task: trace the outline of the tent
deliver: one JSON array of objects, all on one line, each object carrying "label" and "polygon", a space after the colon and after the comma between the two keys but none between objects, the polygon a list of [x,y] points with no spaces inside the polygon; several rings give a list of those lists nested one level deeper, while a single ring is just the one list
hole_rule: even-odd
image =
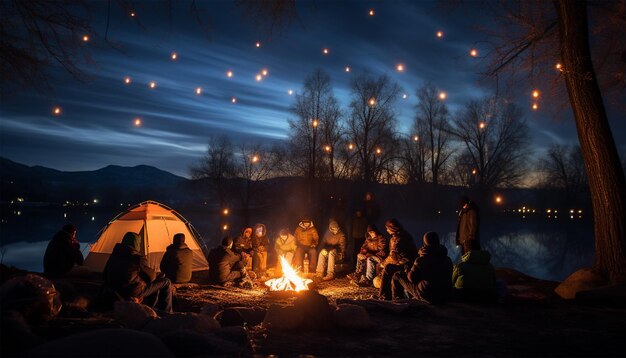
[{"label": "tent", "polygon": [[205,270],[209,268],[206,256],[206,248],[200,236],[188,220],[174,210],[160,203],[153,201],[146,201],[129,208],[112,219],[99,233],[97,241],[92,245],[84,263],[89,268],[98,272],[102,272],[107,261],[114,248],[115,244],[119,243],[127,232],[134,232],[139,234],[143,241],[143,254],[147,256],[150,266],[158,271],[161,259],[165,252],[167,246],[172,243],[174,234],[185,233],[185,242],[193,253],[193,271]]}]

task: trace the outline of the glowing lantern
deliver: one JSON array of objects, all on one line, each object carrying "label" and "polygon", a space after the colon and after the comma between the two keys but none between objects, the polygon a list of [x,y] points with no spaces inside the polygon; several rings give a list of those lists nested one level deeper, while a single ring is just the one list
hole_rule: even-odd
[{"label": "glowing lantern", "polygon": [[485,122],[481,122],[480,121],[479,126],[480,129],[484,129],[486,127],[486,123]]},{"label": "glowing lantern", "polygon": [[354,145],[353,144],[349,144],[348,147],[349,150],[353,150],[354,149]]},{"label": "glowing lantern", "polygon": [[88,35],[84,35],[82,39],[84,43],[85,42],[88,42],[90,38],[89,37]]},{"label": "glowing lantern", "polygon": [[127,77],[124,78],[124,83],[126,84],[130,84],[131,82],[131,78],[127,76]]},{"label": "glowing lantern", "polygon": [[324,148],[325,151],[327,152],[331,152],[331,147],[328,145],[327,144]]},{"label": "glowing lantern", "polygon": [[227,208],[223,209],[223,213],[224,215],[228,215],[229,214],[229,210],[230,209]]},{"label": "glowing lantern", "polygon": [[404,70],[404,65],[402,64],[397,64],[396,69],[399,72],[403,72]]},{"label": "glowing lantern", "polygon": [[350,72],[351,68],[348,66],[345,67],[345,72]]},{"label": "glowing lantern", "polygon": [[226,76],[229,78],[232,78],[233,76],[233,71],[229,70],[226,72]]},{"label": "glowing lantern", "polygon": [[59,116],[62,112],[62,111],[61,107],[57,106],[53,108],[52,112],[55,116]]},{"label": "glowing lantern", "polygon": [[177,54],[176,52],[172,52],[171,57],[172,60],[176,60],[177,58]]},{"label": "glowing lantern", "polygon": [[404,99],[407,99],[408,95],[406,93],[402,95],[403,100]]},{"label": "glowing lantern", "polygon": [[561,73],[563,70],[562,66],[563,67],[561,63],[557,63],[555,66],[556,70],[560,71]]},{"label": "glowing lantern", "polygon": [[255,46],[257,47],[255,48],[260,48],[261,47],[261,43],[260,42],[256,42]]},{"label": "glowing lantern", "polygon": [[471,55],[469,56],[476,57],[478,56],[478,51],[475,49],[471,49],[469,54]]},{"label": "glowing lantern", "polygon": [[268,75],[268,71],[267,69],[263,69],[261,73],[263,76],[267,76]]},{"label": "glowing lantern", "polygon": [[375,15],[375,11],[372,9],[370,9],[368,13],[370,15],[368,16],[373,16]]},{"label": "glowing lantern", "polygon": [[375,98],[370,98],[370,100],[368,102],[370,106],[374,106],[376,103],[376,102]]},{"label": "glowing lantern", "polygon": [[149,83],[149,87],[152,89],[156,88],[156,82],[152,81]]},{"label": "glowing lantern", "polygon": [[438,31],[437,30],[436,35],[438,38],[442,38],[443,37],[443,33],[442,31]]},{"label": "glowing lantern", "polygon": [[317,119],[315,119],[312,121],[312,125],[315,129],[319,124],[319,123]]},{"label": "glowing lantern", "polygon": [[533,90],[532,95],[533,98],[538,98],[540,94],[541,93],[537,90]]},{"label": "glowing lantern", "polygon": [[141,126],[142,122],[140,118],[135,118],[134,123],[135,126],[137,127]]},{"label": "glowing lantern", "polygon": [[135,17],[136,15],[137,14],[133,11],[131,11],[130,14],[131,17]]},{"label": "glowing lantern", "polygon": [[200,87],[198,87],[195,89],[195,93],[198,95],[200,95],[202,92],[202,88]]},{"label": "glowing lantern", "polygon": [[222,228],[224,231],[228,230],[228,225],[226,224],[224,224]]},{"label": "glowing lantern", "polygon": [[476,169],[472,169],[472,172],[470,172],[474,175],[478,174],[477,173],[477,170]]},{"label": "glowing lantern", "polygon": [[235,104],[236,102],[237,104],[237,101],[236,97],[232,97],[231,99],[231,103]]},{"label": "glowing lantern", "polygon": [[257,74],[255,77],[256,81],[259,82],[262,80],[262,76],[261,74]]},{"label": "glowing lantern", "polygon": [[538,111],[538,105],[537,103],[533,103],[532,108],[532,109],[536,111],[537,109]]},{"label": "glowing lantern", "polygon": [[418,137],[417,135],[413,137],[413,140],[417,142],[418,140],[419,142],[419,135]]},{"label": "glowing lantern", "polygon": [[441,100],[445,100],[447,97],[447,93],[445,92],[441,92],[439,93],[439,97]]},{"label": "glowing lantern", "polygon": [[329,54],[329,50],[328,48],[324,48],[323,47],[322,52],[324,55],[328,55]]},{"label": "glowing lantern", "polygon": [[495,197],[495,201],[497,204],[501,204],[502,202],[502,198],[501,196],[497,196]]},{"label": "glowing lantern", "polygon": [[255,163],[259,161],[259,157],[256,155],[254,155],[251,160],[253,164],[254,163]]},{"label": "glowing lantern", "polygon": [[383,152],[382,151],[380,148],[376,148],[375,152],[377,152],[375,153],[379,155]]}]

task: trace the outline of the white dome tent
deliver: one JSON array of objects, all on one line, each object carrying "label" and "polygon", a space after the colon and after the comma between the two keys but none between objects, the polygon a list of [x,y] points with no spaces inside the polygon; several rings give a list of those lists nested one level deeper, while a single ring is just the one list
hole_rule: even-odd
[{"label": "white dome tent", "polygon": [[143,241],[143,254],[147,256],[150,266],[158,272],[161,259],[165,252],[167,246],[171,244],[175,234],[180,233],[185,234],[185,242],[193,253],[193,271],[208,270],[208,264],[205,254],[206,248],[200,236],[188,220],[174,210],[163,204],[153,201],[145,201],[129,208],[112,219],[99,233],[97,241],[92,245],[84,263],[90,269],[102,273],[115,244],[120,243],[126,232],[134,232],[140,235]]}]

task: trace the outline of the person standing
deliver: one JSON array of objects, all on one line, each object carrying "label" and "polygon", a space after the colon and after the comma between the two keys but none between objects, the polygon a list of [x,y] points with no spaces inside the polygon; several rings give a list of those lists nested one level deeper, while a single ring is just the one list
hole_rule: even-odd
[{"label": "person standing", "polygon": [[480,223],[478,206],[468,196],[463,196],[460,202],[461,208],[458,215],[458,221],[456,233],[456,246],[462,246],[462,255],[463,255],[470,251],[472,246],[480,248],[480,242],[479,229]]},{"label": "person standing", "polygon": [[386,230],[391,236],[389,243],[389,254],[383,263],[383,270],[381,280],[381,284],[379,292],[379,299],[388,300],[392,300],[392,278],[396,272],[406,271],[418,255],[417,248],[414,243],[413,239],[409,233],[405,231],[401,224],[395,219],[390,219],[385,224]]},{"label": "person standing", "polygon": [[341,230],[338,223],[334,220],[330,220],[328,229],[323,238],[321,245],[321,249],[318,256],[318,260],[316,270],[316,275],[326,281],[334,279],[335,267],[335,261],[342,262],[345,256],[346,248],[346,241],[344,233]]},{"label": "person standing", "polygon": [[448,256],[446,247],[440,244],[438,235],[434,232],[428,232],[423,237],[423,245],[419,250],[418,256],[414,261],[412,268],[408,273],[404,272],[395,272],[392,282],[392,292],[393,299],[413,298],[433,304],[445,302],[449,297],[452,291],[452,285],[451,281],[452,271],[452,264],[451,260]]},{"label": "person standing", "polygon": [[173,238],[173,243],[166,248],[166,251],[160,263],[160,269],[165,275],[169,279],[174,283],[186,283],[190,281],[192,277],[193,254],[191,249],[185,244],[185,237],[184,233],[176,233]]},{"label": "person standing", "polygon": [[157,272],[150,267],[147,258],[142,253],[143,240],[137,233],[127,232],[124,236],[121,243],[116,244],[105,266],[103,274],[105,284],[119,295],[125,299],[140,303],[146,301],[150,302],[152,307],[162,310],[169,313],[173,312],[172,305],[172,296],[171,281],[163,275],[157,275]]},{"label": "person standing", "polygon": [[49,243],[45,252],[43,261],[44,265],[44,273],[50,276],[60,276],[67,273],[76,265],[82,265],[84,259],[80,249],[80,245],[76,238],[77,231],[75,226],[71,224],[63,225],[61,230],[57,232]]},{"label": "person standing", "polygon": [[[311,219],[305,216],[300,222],[295,230],[294,235],[296,239],[297,246],[294,257],[294,265],[301,268],[302,272],[310,271],[310,268],[316,268],[317,252],[317,247],[319,240],[319,235]],[[305,255],[308,255],[309,262],[309,267],[305,268],[303,265]]]}]

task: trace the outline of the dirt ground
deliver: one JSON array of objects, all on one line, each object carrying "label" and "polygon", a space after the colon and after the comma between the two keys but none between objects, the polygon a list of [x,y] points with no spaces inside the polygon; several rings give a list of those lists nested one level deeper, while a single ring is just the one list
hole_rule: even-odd
[{"label": "dirt ground", "polygon": [[[626,356],[626,303],[620,307],[592,306],[563,300],[552,294],[557,282],[537,280],[511,270],[498,270],[498,277],[507,283],[509,293],[501,302],[492,304],[474,304],[455,302],[433,306],[414,301],[407,301],[396,304],[381,304],[369,298],[377,292],[372,288],[362,288],[351,285],[345,277],[317,284],[315,290],[328,298],[330,304],[355,303],[365,306],[375,325],[370,329],[358,331],[334,328],[326,332],[282,331],[270,329],[262,324],[248,326],[252,355],[288,357],[297,356],[485,356],[568,356]],[[271,294],[262,286],[251,290],[217,287],[206,284],[206,272],[194,273],[193,283],[177,286],[175,311],[199,312],[207,304],[217,305],[222,309],[229,307],[247,307],[261,311],[273,304],[290,305],[297,299],[297,294]],[[83,310],[67,308],[54,320],[38,327],[32,330],[46,341],[89,330],[119,326],[110,312],[89,309]],[[92,297],[97,293],[100,282],[93,277],[68,279],[75,291]]]}]

